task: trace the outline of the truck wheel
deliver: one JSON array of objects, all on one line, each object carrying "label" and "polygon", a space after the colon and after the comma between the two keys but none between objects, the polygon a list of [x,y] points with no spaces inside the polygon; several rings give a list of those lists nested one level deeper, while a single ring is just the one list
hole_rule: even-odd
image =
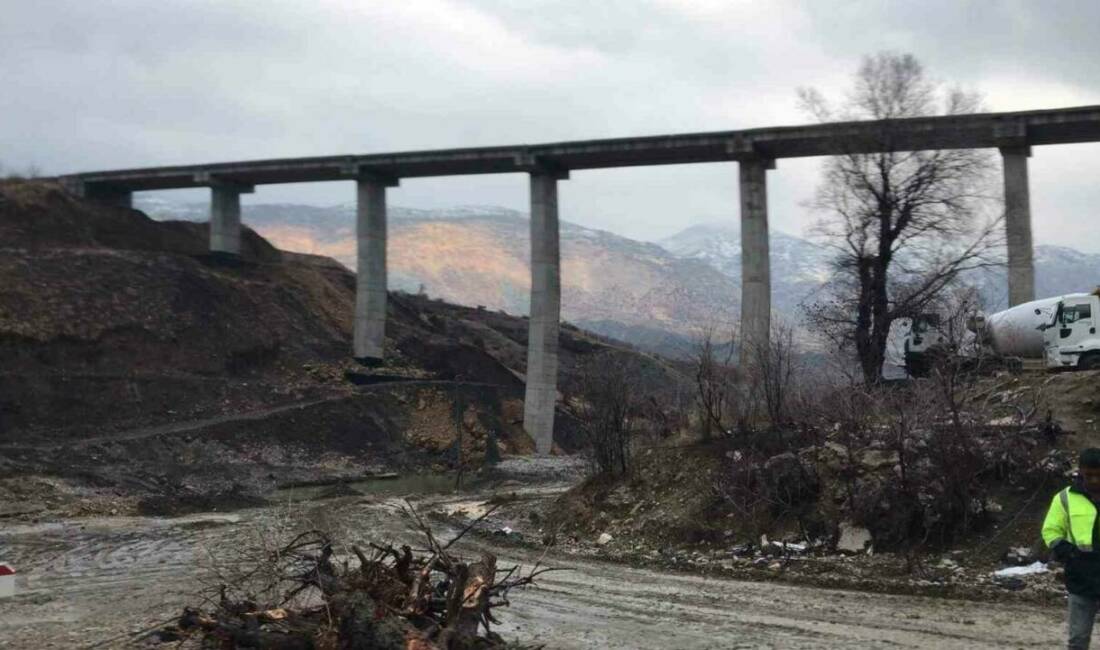
[{"label": "truck wheel", "polygon": [[1078,362],[1078,368],[1084,370],[1100,370],[1100,353],[1094,352],[1083,355]]}]

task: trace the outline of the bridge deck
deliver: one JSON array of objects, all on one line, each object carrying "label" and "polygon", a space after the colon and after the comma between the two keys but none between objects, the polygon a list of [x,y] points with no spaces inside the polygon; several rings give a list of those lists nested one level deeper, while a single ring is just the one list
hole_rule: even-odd
[{"label": "bridge deck", "polygon": [[1100,105],[1049,110],[915,118],[901,120],[848,122],[728,131],[475,148],[246,161],[80,173],[62,178],[117,191],[151,190],[208,186],[210,177],[247,185],[346,180],[363,171],[393,178],[523,172],[541,166],[566,170],[727,161],[751,157],[780,158],[834,155],[890,150],[974,148],[1060,144],[1100,141]]}]

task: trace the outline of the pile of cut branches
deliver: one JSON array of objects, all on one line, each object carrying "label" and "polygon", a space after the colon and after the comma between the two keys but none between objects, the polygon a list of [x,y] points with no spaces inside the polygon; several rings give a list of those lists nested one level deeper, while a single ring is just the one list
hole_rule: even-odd
[{"label": "pile of cut branches", "polygon": [[494,609],[508,605],[510,590],[532,584],[537,576],[551,569],[537,565],[523,573],[518,566],[498,569],[496,556],[485,552],[477,561],[465,561],[450,549],[474,524],[447,542],[438,540],[419,513],[406,504],[405,511],[426,541],[426,549],[373,544],[347,546],[347,552],[322,530],[302,531],[283,545],[254,554],[247,566],[237,566],[231,584],[221,583],[207,598],[206,608],[186,608],[171,636],[182,637],[219,649],[258,648],[277,650],[339,649],[360,650],[452,650],[513,648],[489,627],[499,622],[493,616]]}]

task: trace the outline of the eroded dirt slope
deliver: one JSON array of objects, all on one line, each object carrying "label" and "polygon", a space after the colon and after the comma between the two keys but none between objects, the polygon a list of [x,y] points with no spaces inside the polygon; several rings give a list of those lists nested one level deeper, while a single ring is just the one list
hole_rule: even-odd
[{"label": "eroded dirt slope", "polygon": [[[208,254],[206,224],[153,221],[139,211],[88,204],[47,183],[0,183],[0,466],[11,475],[30,472],[75,483],[126,500],[139,488],[154,494],[249,492],[258,476],[274,482],[300,470],[357,472],[477,463],[492,438],[503,453],[526,453],[533,445],[521,427],[527,320],[400,293],[390,294],[386,365],[362,369],[349,358],[355,279],[347,269],[327,258],[281,252],[247,228],[238,259]],[[597,353],[635,354],[573,328],[562,330],[561,371],[566,381],[578,360]],[[558,418],[557,445],[566,451],[576,447],[576,433],[565,415]],[[0,486],[0,502],[19,503],[27,499],[14,486]],[[463,435],[463,457],[455,458],[453,442]]]}]

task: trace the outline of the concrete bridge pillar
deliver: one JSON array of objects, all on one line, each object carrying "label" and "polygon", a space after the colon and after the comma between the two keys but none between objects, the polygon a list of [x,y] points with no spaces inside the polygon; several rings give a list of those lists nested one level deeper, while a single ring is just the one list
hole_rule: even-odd
[{"label": "concrete bridge pillar", "polygon": [[234,254],[240,254],[240,230],[241,226],[240,209],[240,192],[232,187],[220,187],[216,186],[212,189],[210,220],[210,248],[212,252]]},{"label": "concrete bridge pillar", "polygon": [[211,191],[211,204],[209,225],[210,233],[210,252],[236,255],[240,254],[241,219],[240,194],[254,192],[253,186],[211,178],[209,175],[197,175],[197,181],[209,184]]},{"label": "concrete bridge pillar", "polygon": [[540,170],[530,172],[530,207],[531,283],[527,366],[524,411],[524,429],[535,439],[537,454],[548,454],[552,450],[558,373],[558,350],[561,296],[560,285],[560,260],[557,180],[568,178],[568,172]]},{"label": "concrete bridge pillar", "polygon": [[357,246],[356,298],[353,329],[353,355],[356,360],[367,365],[378,364],[383,360],[387,303],[387,274],[386,251],[387,239],[386,188],[398,185],[396,180],[370,176],[362,176],[356,180],[357,186],[356,236]]},{"label": "concrete bridge pillar", "polygon": [[1002,155],[1004,179],[1005,220],[1007,251],[1009,307],[1035,300],[1035,277],[1029,191],[1028,168],[1029,146],[1004,147],[1000,149]]},{"label": "concrete bridge pillar", "polygon": [[769,235],[767,210],[766,171],[775,168],[774,160],[759,158],[751,158],[739,161],[740,187],[742,268],[740,362],[741,367],[749,365],[754,351],[768,345],[770,336],[771,293]]}]

